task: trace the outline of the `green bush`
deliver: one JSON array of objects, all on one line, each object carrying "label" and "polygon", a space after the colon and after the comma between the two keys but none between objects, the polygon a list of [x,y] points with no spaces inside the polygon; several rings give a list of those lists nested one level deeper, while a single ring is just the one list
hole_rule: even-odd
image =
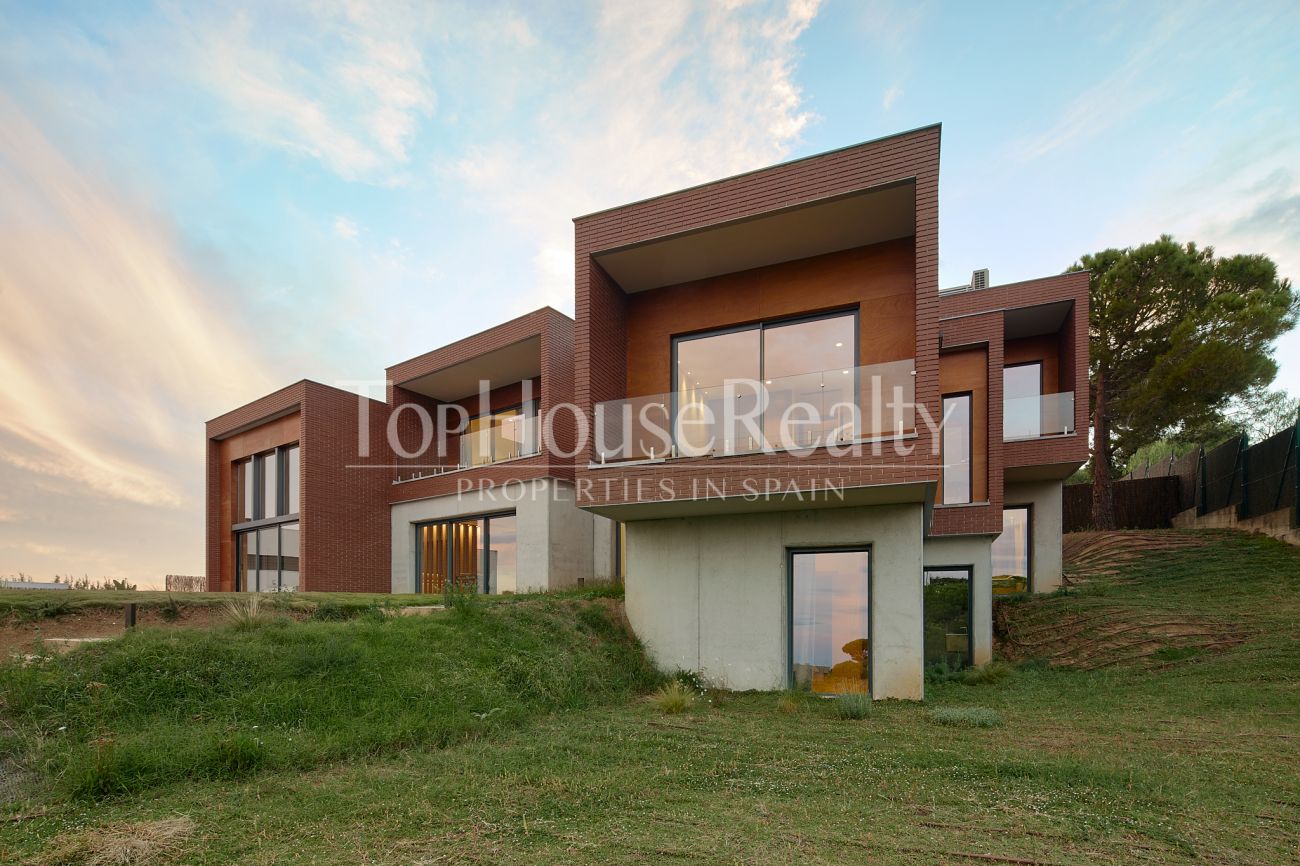
[{"label": "green bush", "polygon": [[469,616],[359,618],[344,622],[274,622],[205,630],[138,630],[119,639],[39,662],[0,664],[0,693],[5,696],[4,712],[25,749],[18,757],[66,793],[91,798],[138,791],[186,777],[233,777],[268,768],[304,768],[326,761],[406,747],[435,747],[514,725],[552,711],[573,709],[646,691],[662,681],[629,633],[598,603],[541,599],[507,605],[488,605]]},{"label": "green bush", "polygon": [[679,714],[689,709],[695,703],[695,692],[688,686],[678,679],[674,679],[660,687],[650,698],[651,704],[664,714]]},{"label": "green bush", "polygon": [[967,685],[991,685],[999,683],[1011,677],[1015,671],[1014,667],[1004,661],[994,660],[980,666],[966,669],[961,675],[960,681]]},{"label": "green bush", "polygon": [[858,693],[849,693],[837,697],[834,701],[834,712],[837,718],[844,720],[860,720],[869,716],[872,710],[872,701],[869,695]]},{"label": "green bush", "polygon": [[1002,716],[993,709],[981,707],[937,707],[931,709],[928,714],[931,721],[941,725],[963,727],[986,728],[1001,727],[1004,723]]}]

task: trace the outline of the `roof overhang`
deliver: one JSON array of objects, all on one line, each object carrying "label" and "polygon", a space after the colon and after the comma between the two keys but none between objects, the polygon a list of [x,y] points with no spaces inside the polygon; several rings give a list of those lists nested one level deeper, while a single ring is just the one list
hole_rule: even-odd
[{"label": "roof overhang", "polygon": [[909,179],[882,186],[804,203],[755,216],[694,229],[595,253],[594,259],[628,294],[907,237],[915,234],[915,180]]},{"label": "roof overhang", "polygon": [[484,381],[488,382],[488,390],[541,376],[541,335],[536,335],[515,343],[483,353],[463,362],[401,382],[394,382],[396,386],[445,402],[458,400],[478,394]]},{"label": "roof overhang", "polygon": [[1007,309],[1004,313],[1004,340],[1059,333],[1074,306],[1073,300],[1063,300],[1032,306]]}]

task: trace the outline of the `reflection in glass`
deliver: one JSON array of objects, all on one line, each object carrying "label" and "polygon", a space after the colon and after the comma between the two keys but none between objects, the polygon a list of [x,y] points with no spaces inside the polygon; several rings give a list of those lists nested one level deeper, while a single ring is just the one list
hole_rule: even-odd
[{"label": "reflection in glass", "polygon": [[256,532],[251,532],[236,533],[236,591],[256,591],[257,558],[256,553]]},{"label": "reflection in glass", "polygon": [[536,401],[518,407],[501,410],[469,419],[460,439],[460,462],[462,466],[478,466],[531,455],[537,453],[536,420]]},{"label": "reflection in glass", "polygon": [[295,445],[285,451],[286,469],[285,476],[286,492],[286,514],[299,514],[300,454],[300,448]]},{"label": "reflection in glass", "polygon": [[455,521],[451,526],[452,562],[454,586],[458,591],[472,593],[480,591],[483,586],[482,574],[483,560],[483,522],[482,518]]},{"label": "reflection in glass", "polygon": [[954,569],[925,569],[924,574],[924,658],[926,667],[940,665],[952,670],[967,666],[971,663],[971,646],[969,630],[971,573],[969,568]]},{"label": "reflection in glass", "polygon": [[277,489],[277,456],[275,451],[256,457],[259,467],[259,474],[261,489],[260,501],[261,505],[261,511],[258,517],[265,518],[273,517],[278,515]]},{"label": "reflection in glass", "polygon": [[422,593],[442,593],[446,588],[446,583],[448,560],[448,525],[443,523],[418,526],[417,533],[420,582],[418,591]]},{"label": "reflection in glass", "polygon": [[234,471],[237,489],[236,498],[238,511],[236,517],[236,522],[249,521],[255,519],[255,506],[256,490],[253,475],[253,461],[249,459],[235,464]]},{"label": "reflection in glass", "polygon": [[792,626],[791,643],[792,675],[796,687],[826,694],[854,692],[870,693],[869,670],[869,553],[865,551],[826,551],[792,553]]},{"label": "reflection in glass", "polygon": [[489,572],[490,578],[489,593],[512,593],[518,591],[517,580],[517,519],[515,514],[490,518],[489,523],[490,552],[489,561]]},{"label": "reflection in glass", "polygon": [[943,397],[942,461],[943,465],[942,500],[943,504],[963,504],[971,502],[971,398],[969,394]]},{"label": "reflection in glass", "polygon": [[756,327],[746,330],[682,340],[677,343],[677,367],[675,372],[677,415],[682,430],[676,440],[681,453],[693,455],[706,452],[716,437],[727,451],[753,450],[755,445],[740,424],[730,430],[723,430],[721,424],[727,414],[723,402],[729,398],[736,404],[731,409],[731,415],[753,415],[757,405],[757,391],[755,386],[735,385],[728,396],[724,383],[739,380],[757,382],[760,376],[760,330]]},{"label": "reflection in glass", "polygon": [[299,587],[300,563],[300,535],[298,523],[289,523],[280,525],[280,568],[279,591],[297,591]]},{"label": "reflection in glass", "polygon": [[278,528],[273,526],[256,531],[258,545],[256,591],[263,592],[275,592],[279,590],[278,579],[279,554],[278,537]]},{"label": "reflection in glass", "polygon": [[1003,376],[1004,398],[1004,440],[1035,438],[1041,435],[1042,425],[1041,410],[1042,363],[1035,362],[1004,368]]},{"label": "reflection in glass", "polygon": [[1003,531],[992,543],[993,594],[1010,594],[1028,591],[1029,576],[1030,509],[1026,506],[1003,508]]}]

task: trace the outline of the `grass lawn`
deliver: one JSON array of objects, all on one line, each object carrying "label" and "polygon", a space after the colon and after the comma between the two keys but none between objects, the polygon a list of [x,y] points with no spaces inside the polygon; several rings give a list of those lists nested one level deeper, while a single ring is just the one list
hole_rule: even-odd
[{"label": "grass lawn", "polygon": [[[469,734],[449,746],[388,749],[308,768],[154,785],[138,793],[94,801],[50,793],[11,804],[10,813],[40,814],[0,827],[0,861],[80,862],[48,856],[55,846],[88,830],[185,815],[196,825],[175,851],[175,862],[195,863],[717,862],[1030,864],[1137,863],[1278,864],[1300,857],[1300,610],[1300,552],[1267,539],[1210,534],[1204,547],[1171,550],[1127,562],[1115,575],[1095,577],[1085,589],[1019,604],[1013,618],[1036,627],[1044,617],[1087,623],[1102,605],[1213,624],[1244,640],[1209,650],[1153,649],[1138,663],[1117,663],[1086,670],[1027,664],[1005,680],[985,685],[931,684],[925,704],[877,703],[863,720],[840,719],[832,702],[769,694],[718,695],[666,716],[645,699],[620,698],[618,689],[584,709],[548,712],[543,702],[521,723]],[[976,708],[990,712],[933,714],[937,708]]]}]

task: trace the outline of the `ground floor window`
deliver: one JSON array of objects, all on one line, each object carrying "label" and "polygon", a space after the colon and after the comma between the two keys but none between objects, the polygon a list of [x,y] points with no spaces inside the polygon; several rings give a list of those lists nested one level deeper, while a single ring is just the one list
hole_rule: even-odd
[{"label": "ground floor window", "polygon": [[995,595],[1027,592],[1030,587],[1031,508],[1027,506],[1005,506],[1003,510],[1003,531],[992,543],[992,590]]},{"label": "ground floor window", "polygon": [[923,574],[924,586],[924,659],[927,669],[938,667],[957,669],[971,665],[971,605],[972,569],[968,566],[925,569]]},{"label": "ground floor window", "polygon": [[300,578],[300,534],[298,522],[291,522],[238,532],[235,536],[236,550],[236,590],[255,592],[298,591]]},{"label": "ground floor window", "polygon": [[416,528],[417,538],[416,591],[422,593],[441,593],[452,587],[463,592],[510,593],[517,591],[517,519],[515,513],[510,513],[418,524]]},{"label": "ground floor window", "polygon": [[825,694],[870,693],[869,616],[870,554],[868,549],[794,550],[789,556],[790,592],[790,658],[791,678],[795,687]]}]

